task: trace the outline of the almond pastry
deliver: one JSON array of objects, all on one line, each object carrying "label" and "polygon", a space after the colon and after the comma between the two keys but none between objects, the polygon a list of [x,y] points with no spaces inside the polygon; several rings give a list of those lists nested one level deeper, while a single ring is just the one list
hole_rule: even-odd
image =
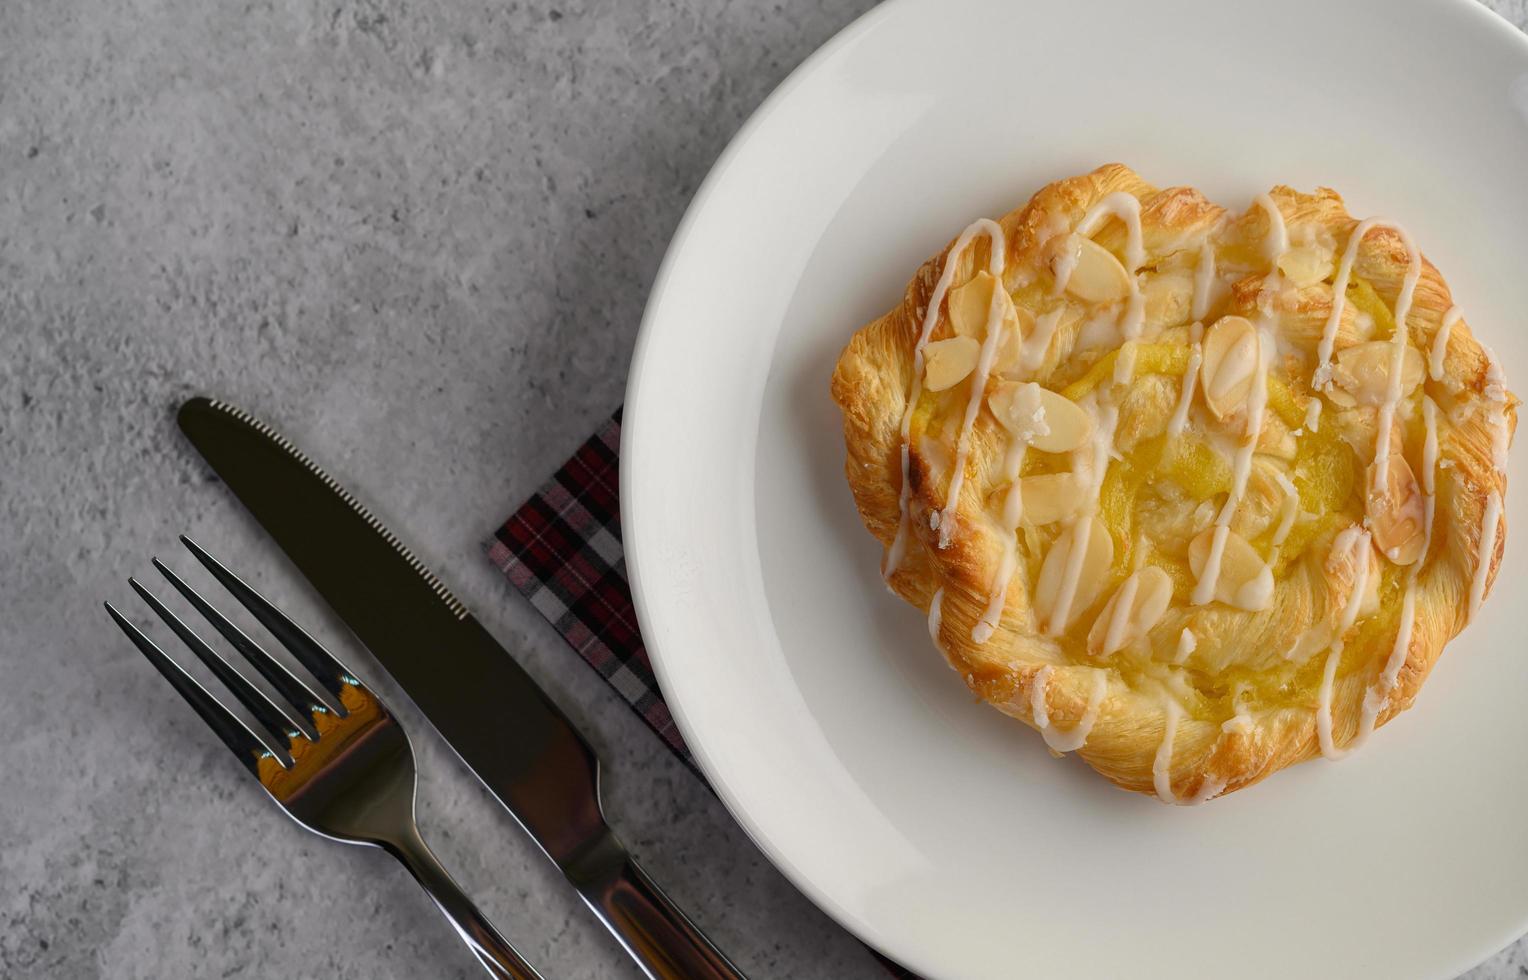
[{"label": "almond pastry", "polygon": [[1489,593],[1505,544],[1505,466],[1518,406],[1493,355],[1477,341],[1441,277],[1400,225],[1381,219],[1354,220],[1335,191],[1274,188],[1234,215],[1190,188],[1156,188],[1122,165],[1051,183],[1001,220],[979,219],[915,273],[900,304],[853,335],[832,376],[832,395],[843,411],[848,481],[864,523],[884,546],[883,575],[893,591],[929,615],[935,646],[978,697],[1039,731],[1055,752],[1073,751],[1115,785],[1174,803],[1202,803],[1316,755],[1341,758],[1412,702],[1446,643],[1467,625]]}]

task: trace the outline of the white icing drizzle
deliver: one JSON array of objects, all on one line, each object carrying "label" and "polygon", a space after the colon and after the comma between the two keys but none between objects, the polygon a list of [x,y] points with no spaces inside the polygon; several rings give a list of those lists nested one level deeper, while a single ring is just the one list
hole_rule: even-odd
[{"label": "white icing drizzle", "polygon": [[1362,705],[1358,730],[1343,751],[1350,752],[1361,747],[1375,728],[1379,715],[1387,709],[1401,670],[1407,661],[1415,620],[1415,592],[1420,569],[1430,549],[1435,515],[1435,470],[1437,458],[1436,404],[1424,394],[1422,401],[1425,432],[1422,482],[1425,495],[1424,524],[1424,542],[1419,560],[1409,567],[1406,587],[1403,597],[1396,640],[1378,679],[1366,692]]},{"label": "white icing drizzle", "polygon": [[1308,432],[1315,433],[1319,431],[1319,421],[1322,409],[1322,400],[1317,396],[1313,395],[1307,404],[1304,427]]},{"label": "white icing drizzle", "polygon": [[944,596],[944,590],[941,586],[933,595],[930,602],[928,613],[928,628],[930,636],[936,648],[943,652],[940,637],[942,621],[942,604]]},{"label": "white icing drizzle", "polygon": [[1429,361],[1429,376],[1434,381],[1442,381],[1444,374],[1444,365],[1447,346],[1453,326],[1458,322],[1462,315],[1459,307],[1453,306],[1445,314],[1431,345]]},{"label": "white icing drizzle", "polygon": [[1107,693],[1107,673],[1102,670],[1093,670],[1094,684],[1082,717],[1072,729],[1065,731],[1056,728],[1050,722],[1046,697],[1046,690],[1053,671],[1051,665],[1044,665],[1036,673],[1031,683],[1030,698],[1034,722],[1051,750],[1058,753],[1074,751],[1083,747],[1097,720],[1103,700]]},{"label": "white icing drizzle", "polygon": [[974,222],[963,231],[949,251],[942,272],[926,309],[918,341],[914,349],[912,379],[907,402],[900,425],[900,450],[901,484],[899,499],[899,521],[897,533],[887,553],[882,574],[888,581],[899,566],[905,551],[909,531],[910,475],[910,437],[911,423],[922,391],[924,367],[924,352],[938,321],[939,309],[954,277],[957,261],[967,245],[979,234],[986,234],[990,242],[989,270],[994,277],[1000,277],[1005,262],[1006,242],[1001,226],[989,219],[983,218]]},{"label": "white icing drizzle", "polygon": [[[1268,397],[1267,374],[1271,366],[1277,343],[1272,322],[1264,310],[1257,323],[1258,358],[1246,404],[1246,424],[1242,440],[1234,454],[1232,488],[1218,516],[1210,550],[1191,596],[1192,604],[1205,605],[1213,599],[1219,576],[1230,525],[1241,503],[1251,471],[1252,459],[1261,436]],[[1277,264],[1290,243],[1283,216],[1268,194],[1256,197],[1256,202],[1268,214],[1270,226],[1262,248],[1272,267],[1264,280],[1264,293],[1278,283],[1280,276]],[[1266,573],[1243,585],[1236,603],[1246,609],[1264,608],[1271,597],[1273,588],[1271,572],[1265,568]]]},{"label": "white icing drizzle", "polygon": [[[1411,566],[1408,575],[1407,597],[1409,601],[1422,565],[1430,551],[1436,513],[1436,473],[1439,451],[1437,431],[1437,405],[1431,398],[1424,394],[1422,400],[1424,427],[1424,437],[1421,481],[1424,494],[1424,541],[1419,560]],[[1398,663],[1392,672],[1387,666],[1387,673],[1391,679],[1385,693],[1387,703],[1389,691],[1400,668]],[[1407,643],[1409,647],[1409,623]]]},{"label": "white icing drizzle", "polygon": [[1127,237],[1124,259],[1127,271],[1132,274],[1144,263],[1145,257],[1140,219],[1140,202],[1135,196],[1123,191],[1115,191],[1102,198],[1090,208],[1076,228],[1077,233],[1090,238],[1105,218],[1111,216],[1119,218],[1126,225]]},{"label": "white icing drizzle", "polygon": [[1489,404],[1488,423],[1491,427],[1493,467],[1498,474],[1505,475],[1509,440],[1509,434],[1505,412],[1507,400],[1504,377],[1500,364],[1493,351],[1488,347],[1482,347],[1487,359],[1486,383],[1483,395]]},{"label": "white icing drizzle", "polygon": [[1193,398],[1193,392],[1198,383],[1198,379],[1203,357],[1201,337],[1203,328],[1202,323],[1196,321],[1190,328],[1191,344],[1189,360],[1183,376],[1178,402],[1168,424],[1167,430],[1170,438],[1176,438],[1180,436],[1185,426]]},{"label": "white icing drizzle", "polygon": [[1085,495],[1087,503],[1082,513],[1073,519],[1074,538],[1047,628],[1047,635],[1055,636],[1061,633],[1069,620],[1092,530],[1093,520],[1099,501],[1099,492],[1113,448],[1114,431],[1118,421],[1118,409],[1111,404],[1104,403],[1095,395],[1093,401],[1096,419],[1090,448],[1079,452],[1091,452],[1090,483]]},{"label": "white icing drizzle", "polygon": [[1166,803],[1175,804],[1179,801],[1171,787],[1170,767],[1177,726],[1182,714],[1182,709],[1175,700],[1168,698],[1164,703],[1165,718],[1163,738],[1156,751],[1153,763],[1153,780],[1155,792],[1160,800]]},{"label": "white icing drizzle", "polygon": [[[1140,337],[1144,323],[1144,297],[1140,290],[1136,276],[1133,272],[1128,276],[1129,284],[1129,294],[1126,307],[1121,316],[1121,332],[1127,343]],[[1115,383],[1123,383],[1129,380],[1134,361],[1134,353],[1132,349],[1127,363],[1126,358],[1122,355],[1116,363]]]},{"label": "white icing drizzle", "polygon": [[1267,214],[1270,224],[1263,246],[1264,257],[1274,266],[1274,272],[1277,272],[1277,263],[1289,246],[1289,239],[1284,219],[1280,210],[1269,194],[1257,195],[1255,201]]},{"label": "white icing drizzle", "polygon": [[[1331,706],[1337,670],[1344,647],[1342,635],[1352,626],[1368,586],[1370,534],[1348,531],[1338,537],[1337,547],[1350,533],[1355,563],[1354,584],[1324,664],[1316,714],[1317,737],[1323,756],[1337,760],[1364,744],[1385,708],[1408,656],[1415,618],[1415,591],[1420,562],[1409,568],[1396,639],[1376,682],[1365,692],[1356,733],[1346,746],[1339,749],[1333,742]],[[1374,493],[1384,493],[1388,483],[1388,461],[1396,409],[1401,399],[1404,357],[1409,339],[1408,318],[1421,268],[1421,254],[1404,228],[1383,218],[1368,218],[1358,224],[1349,237],[1333,287],[1333,304],[1318,347],[1318,364],[1311,381],[1313,390],[1328,388],[1331,383],[1331,357],[1346,298],[1346,290],[1360,243],[1370,229],[1380,226],[1391,228],[1401,239],[1408,256],[1408,266],[1393,309],[1394,326],[1385,397],[1378,411],[1374,463]],[[1436,404],[1423,395],[1423,409],[1426,431],[1423,468],[1425,503],[1423,558],[1430,546],[1435,510],[1435,472],[1437,456]],[[1456,307],[1446,313],[1430,352],[1429,375],[1440,381],[1449,332],[1460,316]],[[1320,397],[1313,397],[1307,409],[1306,428],[1316,432],[1320,409]]]},{"label": "white icing drizzle", "polygon": [[1495,555],[1502,503],[1500,493],[1493,489],[1488,496],[1483,516],[1477,562],[1470,589],[1467,622],[1473,621],[1483,601],[1489,569]]},{"label": "white icing drizzle", "polygon": [[1053,289],[1053,295],[1059,296],[1063,294],[1080,257],[1080,253],[1074,249],[1068,248],[1063,248],[1057,257],[1053,269],[1054,280]]},{"label": "white icing drizzle", "polygon": [[[1250,473],[1252,458],[1261,434],[1267,400],[1267,374],[1274,345],[1274,340],[1268,321],[1260,316],[1258,327],[1258,365],[1254,372],[1246,407],[1247,418],[1243,438],[1233,457],[1233,484],[1226,501],[1216,518],[1210,550],[1191,596],[1192,605],[1205,605],[1213,599],[1219,576],[1230,525],[1242,499]],[[1243,586],[1245,598],[1238,596],[1238,603],[1247,608],[1261,608],[1271,596],[1272,580],[1270,574],[1260,576]]]},{"label": "white icing drizzle", "polygon": [[1340,533],[1334,542],[1333,551],[1345,548],[1350,550],[1354,565],[1354,577],[1351,590],[1339,620],[1335,636],[1330,645],[1319,690],[1316,723],[1319,746],[1324,757],[1334,760],[1342,758],[1349,749],[1338,749],[1333,742],[1331,707],[1336,672],[1344,649],[1343,635],[1355,622],[1367,590],[1371,564],[1371,534],[1354,526]]},{"label": "white icing drizzle", "polygon": [[1038,727],[1043,730],[1050,727],[1046,694],[1049,680],[1053,672],[1052,666],[1047,664],[1042,666],[1035,674],[1031,681],[1030,692],[1030,703],[1033,720]]},{"label": "white icing drizzle", "polygon": [[1060,321],[1067,308],[1064,303],[1049,311],[1036,317],[1033,331],[1021,341],[1019,366],[1026,373],[1036,371],[1043,362]]},{"label": "white icing drizzle", "polygon": [[1191,311],[1191,319],[1201,322],[1209,310],[1211,288],[1215,278],[1215,251],[1210,239],[1207,235],[1200,247],[1199,259],[1195,269]]},{"label": "white icing drizzle", "polygon": [[1198,792],[1188,799],[1180,799],[1171,787],[1171,763],[1177,728],[1183,714],[1183,709],[1174,698],[1168,697],[1164,700],[1165,721],[1163,738],[1153,760],[1153,783],[1156,794],[1162,802],[1174,805],[1198,805],[1220,793],[1227,785],[1223,779],[1204,779]]},{"label": "white icing drizzle", "polygon": [[1285,495],[1281,503],[1279,522],[1271,539],[1272,545],[1276,548],[1281,545],[1288,535],[1294,524],[1299,512],[1299,499],[1296,487],[1283,472],[1275,470],[1274,478]]},{"label": "white icing drizzle", "polygon": [[1376,725],[1378,717],[1388,706],[1400,672],[1407,660],[1415,621],[1415,605],[1416,577],[1414,573],[1408,576],[1408,583],[1403,595],[1397,635],[1389,655],[1378,679],[1366,692],[1362,703],[1358,730],[1342,751],[1344,755],[1363,747]]},{"label": "white icing drizzle", "polygon": [[1334,760],[1342,758],[1349,750],[1337,748],[1333,742],[1331,706],[1336,669],[1340,661],[1344,643],[1339,639],[1333,641],[1329,649],[1318,694],[1318,705],[1316,713],[1316,723],[1319,747],[1324,757]]},{"label": "white icing drizzle", "polygon": [[1004,534],[1004,556],[989,592],[987,606],[971,633],[974,643],[983,644],[990,639],[999,624],[1009,585],[1018,565],[1017,545],[1015,536],[1023,515],[1023,503],[1020,474],[1028,446],[1026,441],[1015,438],[1010,442],[1005,456],[1004,473],[1010,485],[1004,500],[1003,520]]},{"label": "white icing drizzle", "polygon": [[1047,635],[1057,636],[1062,633],[1070,618],[1071,608],[1079,582],[1081,570],[1090,541],[1092,529],[1091,514],[1073,519],[1073,541],[1056,599],[1056,603],[1047,626]]},{"label": "white icing drizzle", "polygon": [[993,364],[1003,339],[1003,301],[1007,297],[999,295],[999,290],[1004,289],[998,272],[993,273],[1000,280],[994,287],[989,307],[985,336],[976,368],[971,381],[971,389],[957,443],[957,450],[944,508],[935,527],[939,529],[938,546],[942,549],[948,547],[953,536],[960,492],[964,482],[965,469],[970,450],[971,434],[983,400]]},{"label": "white icing drizzle", "polygon": [[1372,563],[1370,554],[1372,541],[1371,533],[1354,525],[1338,534],[1333,546],[1334,550],[1346,548],[1350,552],[1354,565],[1354,578],[1351,591],[1342,612],[1336,633],[1340,636],[1355,623],[1367,590]]},{"label": "white icing drizzle", "polygon": [[[1368,232],[1375,227],[1387,227],[1400,234],[1414,260],[1417,254],[1407,233],[1398,224],[1381,217],[1369,217],[1360,222],[1350,235],[1334,281],[1332,308],[1318,345],[1318,363],[1312,378],[1312,390],[1323,390],[1331,385],[1331,358],[1343,311],[1346,304],[1346,291],[1359,246]],[[1407,309],[1410,304],[1410,296],[1403,285]],[[1414,284],[1408,271],[1408,279]]]},{"label": "white icing drizzle", "polygon": [[1252,459],[1261,435],[1267,401],[1267,375],[1276,341],[1265,318],[1260,318],[1258,326],[1258,364],[1253,375],[1251,388],[1246,403],[1246,429],[1233,461],[1233,482],[1231,491],[1216,523],[1229,525],[1242,499],[1250,473]]},{"label": "white icing drizzle", "polygon": [[1387,489],[1390,436],[1396,408],[1402,395],[1403,364],[1409,336],[1407,322],[1416,284],[1421,274],[1421,256],[1407,232],[1398,226],[1391,225],[1404,242],[1409,257],[1408,268],[1394,307],[1394,328],[1391,346],[1391,354],[1385,398],[1379,409],[1374,457],[1375,492],[1382,493]]},{"label": "white icing drizzle", "polygon": [[1197,647],[1197,638],[1190,628],[1185,627],[1180,634],[1173,661],[1174,664],[1184,664]]},{"label": "white icing drizzle", "polygon": [[1217,522],[1211,541],[1211,547],[1190,598],[1192,605],[1204,605],[1209,603],[1214,597],[1219,575],[1225,545],[1229,532],[1229,524]]},{"label": "white icing drizzle", "polygon": [[[1123,191],[1116,191],[1105,196],[1091,207],[1076,228],[1077,233],[1089,238],[1108,216],[1116,217],[1124,223],[1127,233],[1124,259],[1129,290],[1126,305],[1120,316],[1119,327],[1122,335],[1126,341],[1138,339],[1144,323],[1144,300],[1135,275],[1145,260],[1140,214],[1140,203],[1137,198]],[[1121,362],[1125,359],[1123,353],[1116,363],[1115,383],[1121,383],[1129,378],[1128,371],[1121,377]],[[1066,271],[1068,279],[1072,270],[1069,264]],[[1065,283],[1058,273],[1058,282]]]},{"label": "white icing drizzle", "polygon": [[1263,245],[1264,257],[1270,262],[1270,269],[1262,281],[1257,298],[1258,308],[1265,317],[1271,314],[1272,295],[1280,289],[1283,276],[1277,264],[1289,247],[1289,237],[1283,216],[1269,194],[1258,195],[1255,201],[1268,214],[1270,226]]},{"label": "white icing drizzle", "polygon": [[[1139,589],[1140,577],[1133,573],[1121,584],[1113,602],[1112,612],[1106,629],[1103,650],[1107,652],[1119,650],[1124,644],[1127,630],[1130,626],[1131,614],[1136,595]],[[1144,551],[1138,550],[1139,556]]]}]

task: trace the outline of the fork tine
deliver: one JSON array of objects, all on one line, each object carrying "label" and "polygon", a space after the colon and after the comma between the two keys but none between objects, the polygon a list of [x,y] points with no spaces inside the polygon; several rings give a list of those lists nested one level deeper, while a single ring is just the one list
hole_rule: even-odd
[{"label": "fork tine", "polygon": [[284,646],[300,661],[303,665],[334,697],[341,716],[347,714],[340,703],[343,689],[346,685],[360,686],[355,676],[304,630],[184,534],[179,539],[238,601]]},{"label": "fork tine", "polygon": [[268,732],[286,740],[307,735],[276,703],[247,680],[173,612],[134,578],[130,576],[129,584],[171,630],[175,633],[197,658],[203,662]]},{"label": "fork tine", "polygon": [[143,633],[107,601],[104,608],[138,649],[234,754],[247,769],[258,777],[258,759],[272,757],[285,769],[291,766],[290,757],[283,751],[273,749],[261,739]]},{"label": "fork tine", "polygon": [[172,585],[287,702],[298,709],[298,728],[312,739],[318,731],[311,725],[313,712],[330,710],[321,698],[282,664],[276,660],[236,625],[229,620],[156,557],[152,559],[153,565]]}]

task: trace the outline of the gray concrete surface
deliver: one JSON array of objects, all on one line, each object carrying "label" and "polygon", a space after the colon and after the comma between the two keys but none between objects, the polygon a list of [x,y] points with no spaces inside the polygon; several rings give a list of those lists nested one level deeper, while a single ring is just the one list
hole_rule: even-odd
[{"label": "gray concrete surface", "polygon": [[[500,3],[487,0],[246,0],[4,0],[0,20],[0,978],[477,977],[475,968],[414,885],[384,856],[315,839],[280,817],[102,616],[101,598],[130,602],[125,580],[158,552],[184,569],[173,536],[188,530],[331,639],[342,635],[172,432],[171,407],[190,392],[215,392],[267,414],[367,497],[578,717],[611,763],[611,809],[636,852],[754,977],[879,978],[879,967],[767,865],[719,806],[482,560],[478,543],[617,403],[646,290],[684,205],[726,141],[773,85],[869,1]],[[636,976],[556,875],[406,706],[423,768],[420,813],[427,837],[490,914],[552,978]],[[1520,943],[1468,975],[1474,980],[1528,976],[1528,945]],[[1525,0],[1493,0],[1518,25],[1528,24]],[[364,672],[365,654],[336,643]]]}]

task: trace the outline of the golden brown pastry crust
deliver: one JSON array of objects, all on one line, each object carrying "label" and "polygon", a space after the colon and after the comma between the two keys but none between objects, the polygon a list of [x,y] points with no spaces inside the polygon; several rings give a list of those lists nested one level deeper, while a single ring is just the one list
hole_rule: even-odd
[{"label": "golden brown pastry crust", "polygon": [[[1423,453],[1422,395],[1437,404],[1435,518],[1428,548],[1415,567],[1414,626],[1387,698],[1382,675],[1398,635],[1408,569],[1371,553],[1379,603],[1366,599],[1355,626],[1339,629],[1358,571],[1341,546],[1343,529],[1367,526],[1366,475],[1378,409],[1351,401],[1344,388],[1319,394],[1310,387],[1340,257],[1358,223],[1331,189],[1304,195],[1282,185],[1269,191],[1290,240],[1329,265],[1322,279],[1302,285],[1285,275],[1268,287],[1273,217],[1257,203],[1235,216],[1190,188],[1157,189],[1120,164],[1043,187],[1026,205],[1000,218],[1006,258],[1002,279],[1029,334],[1033,316],[1068,304],[1038,369],[1009,374],[1076,397],[1105,351],[1078,351],[1083,322],[1099,309],[1056,290],[1058,247],[1093,207],[1116,191],[1138,200],[1144,260],[1139,281],[1156,304],[1140,341],[1151,348],[1124,385],[1098,384],[1121,409],[1117,443],[1124,448],[1106,480],[1147,456],[1147,473],[1127,478],[1124,509],[1100,513],[1116,544],[1106,586],[1060,637],[1047,636],[1034,607],[1035,578],[1063,523],[1009,534],[1002,518],[1005,455],[1013,438],[981,398],[947,547],[929,521],[945,504],[960,426],[976,374],[941,392],[922,392],[908,438],[907,540],[887,581],[898,595],[925,612],[940,594],[931,624],[942,652],[973,692],[1005,713],[1055,735],[1084,722],[1092,695],[1097,716],[1077,754],[1121,788],[1184,800],[1234,791],[1319,753],[1323,669],[1335,663],[1330,690],[1331,743],[1346,746],[1363,727],[1366,696],[1377,725],[1409,707],[1444,645],[1465,626],[1479,561],[1489,586],[1506,540],[1503,514],[1493,535],[1484,526],[1491,493],[1505,497],[1505,477],[1495,466],[1495,428],[1515,429],[1517,399],[1505,392],[1487,354],[1461,318],[1448,335],[1441,381],[1428,377],[1397,406],[1394,449],[1420,479]],[[1164,421],[1181,393],[1180,363],[1191,342],[1182,284],[1202,263],[1206,241],[1214,256],[1217,288],[1206,328],[1223,316],[1263,317],[1279,340],[1270,370],[1269,406],[1245,500],[1250,513],[1274,508],[1280,471],[1298,487],[1297,553],[1272,556],[1267,521],[1244,528],[1262,556],[1277,565],[1274,598],[1262,612],[1189,601],[1182,527],[1197,500],[1170,487],[1159,457]],[[923,317],[951,251],[948,246],[918,269],[898,306],[856,332],[836,364],[831,393],[843,411],[847,477],[865,526],[889,551],[902,524],[902,434]],[[1381,224],[1360,240],[1332,346],[1333,358],[1367,340],[1389,338],[1373,296],[1393,312],[1411,260],[1401,232]],[[1172,606],[1144,637],[1110,656],[1088,652],[1088,629],[1140,557],[1173,573]],[[1453,300],[1441,274],[1423,258],[1404,327],[1425,362]],[[1012,536],[1018,559],[995,631],[984,643],[974,639]],[[955,260],[956,287],[988,267],[990,239],[979,233]],[[1095,228],[1091,239],[1128,262],[1127,223],[1113,216]],[[1064,455],[1029,452],[1023,473],[1066,469]],[[1193,406],[1211,443],[1216,425],[1196,387]],[[953,337],[946,296],[930,340]],[[1310,398],[1325,405],[1314,434],[1302,424]],[[1190,629],[1199,644],[1179,665],[1182,630]],[[1346,647],[1330,657],[1326,633]],[[1314,499],[1322,513],[1302,511]]]}]

